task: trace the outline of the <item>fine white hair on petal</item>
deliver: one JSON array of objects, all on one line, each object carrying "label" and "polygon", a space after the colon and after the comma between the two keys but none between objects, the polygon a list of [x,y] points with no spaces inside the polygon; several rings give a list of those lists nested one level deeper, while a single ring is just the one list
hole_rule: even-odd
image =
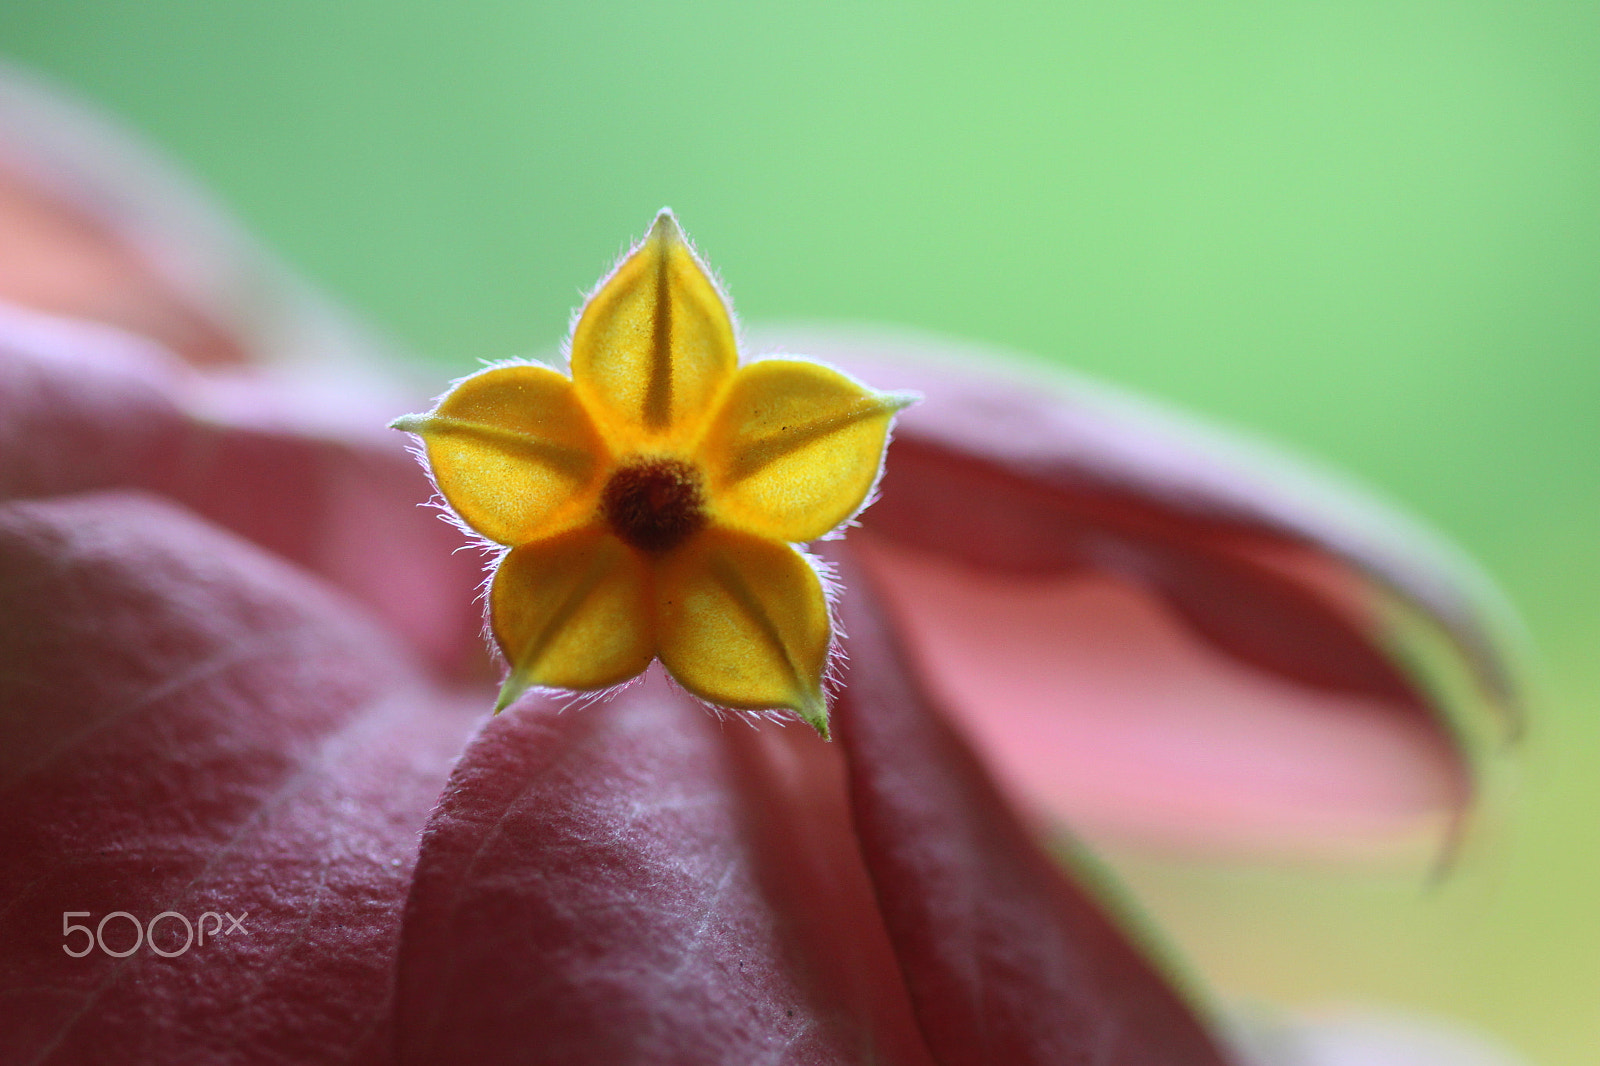
[{"label": "fine white hair on petal", "polygon": [[845,634],[838,607],[844,588],[834,563],[796,544],[795,548],[817,576],[824,595],[829,620],[830,638],[821,681],[825,707],[831,709],[835,697],[843,684],[843,667],[848,660],[844,645]]},{"label": "fine white hair on petal", "polygon": [[611,701],[624,691],[642,682],[649,669],[634,677],[602,689],[580,691],[539,686],[532,686],[519,696],[519,700],[530,693],[549,699],[557,703],[557,714],[563,714],[571,710],[582,710]]}]

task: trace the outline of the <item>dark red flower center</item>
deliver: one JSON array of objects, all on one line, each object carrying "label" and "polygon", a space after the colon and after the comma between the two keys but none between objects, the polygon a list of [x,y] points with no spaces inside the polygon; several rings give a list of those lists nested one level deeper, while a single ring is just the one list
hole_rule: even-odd
[{"label": "dark red flower center", "polygon": [[691,464],[671,459],[636,460],[618,469],[611,477],[603,491],[601,505],[602,514],[618,537],[634,547],[647,552],[660,553],[675,547],[705,524],[700,474]]}]

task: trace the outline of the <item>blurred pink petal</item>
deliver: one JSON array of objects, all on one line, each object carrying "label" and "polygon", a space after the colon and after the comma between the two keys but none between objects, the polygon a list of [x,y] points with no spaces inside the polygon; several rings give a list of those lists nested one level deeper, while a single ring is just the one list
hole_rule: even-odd
[{"label": "blurred pink petal", "polygon": [[472,553],[459,553],[460,535],[420,505],[432,492],[398,437],[375,419],[363,424],[357,403],[344,426],[296,421],[292,401],[264,382],[232,382],[226,407],[216,399],[217,384],[143,340],[109,329],[0,306],[0,498],[40,497],[113,487],[136,487],[163,494],[267,549],[318,573],[371,606],[441,669],[455,674],[484,670],[478,610],[473,601],[481,568]]},{"label": "blurred pink petal", "polygon": [[875,564],[920,671],[950,701],[981,748],[1006,770],[1022,793],[1078,831],[1170,847],[1303,855],[1358,854],[1407,830],[1439,834],[1464,785],[1458,755],[1426,718],[1399,716],[1385,703],[1301,686],[1214,653],[1194,640],[1178,618],[1129,584],[1096,573],[1029,578],[974,569],[944,557],[882,542],[857,547]]},{"label": "blurred pink petal", "polygon": [[135,137],[62,89],[0,60],[0,235],[0,299],[54,314],[92,320],[147,337],[195,365],[218,366],[257,362],[315,362],[323,368],[352,365],[373,354],[374,342],[257,247],[195,183]]},{"label": "blurred pink petal", "polygon": [[1510,685],[1476,575],[1375,504],[1220,438],[1083,384],[1068,391],[976,373],[980,356],[967,351],[964,369],[938,341],[881,334],[794,332],[784,343],[873,377],[922,389],[928,400],[904,414],[889,459],[882,500],[866,514],[858,545],[913,640],[916,660],[1021,793],[1078,829],[1179,846],[1326,854],[1413,841],[1420,826],[1453,825],[1472,790],[1461,720],[1441,709],[1438,692],[1412,670],[1399,613],[1409,611],[1415,629],[1433,627],[1492,714],[1514,714]]},{"label": "blurred pink petal", "polygon": [[844,599],[843,621],[851,635],[851,664],[838,707],[838,733],[848,758],[851,801],[863,853],[924,1034],[943,1066],[1085,1062],[1136,1066],[1220,1065],[1224,1057],[1170,986],[1082,888],[1070,881],[1013,812],[987,773],[922,688],[859,580]]},{"label": "blurred pink petal", "polygon": [[[74,498],[0,505],[0,750],[0,913],[6,914],[6,950],[0,954],[0,1059],[35,1062],[218,1060],[243,1053],[249,1061],[333,1061],[381,1038],[399,913],[414,859],[415,838],[472,717],[438,697],[381,631],[334,594],[267,555],[148,496],[90,493]],[[214,937],[171,959],[143,949],[119,960],[97,950],[75,959],[62,950],[65,911],[127,912],[143,923],[169,910],[196,922],[205,911],[243,915],[244,931]],[[119,917],[103,933],[115,950],[134,943],[131,923]],[[167,950],[177,951],[184,939],[181,923],[169,918],[159,929]]]}]

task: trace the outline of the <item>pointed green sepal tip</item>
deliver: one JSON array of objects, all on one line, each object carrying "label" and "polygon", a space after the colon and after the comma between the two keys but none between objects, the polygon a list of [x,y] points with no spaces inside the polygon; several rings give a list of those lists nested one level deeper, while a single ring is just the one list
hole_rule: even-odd
[{"label": "pointed green sepal tip", "polygon": [[424,414],[407,414],[399,417],[388,424],[389,428],[419,435],[429,420],[429,416]]},{"label": "pointed green sepal tip", "polygon": [[797,704],[794,709],[801,719],[814,728],[824,741],[831,741],[831,734],[828,710],[825,698],[820,691],[813,693],[807,693]]},{"label": "pointed green sepal tip", "polygon": [[493,714],[498,715],[517,700],[530,687],[525,679],[518,672],[514,671],[508,675],[497,696],[493,709]]}]

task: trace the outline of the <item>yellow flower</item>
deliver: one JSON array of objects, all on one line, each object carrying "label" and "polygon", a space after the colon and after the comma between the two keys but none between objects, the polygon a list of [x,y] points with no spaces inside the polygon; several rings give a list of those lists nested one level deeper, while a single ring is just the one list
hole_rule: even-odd
[{"label": "yellow flower", "polygon": [[393,426],[421,436],[436,487],[461,521],[482,537],[509,548],[497,561],[488,596],[490,628],[511,669],[496,705],[497,713],[530,687],[595,693],[626,682],[658,658],[678,684],[706,703],[737,710],[793,712],[828,736],[824,677],[835,633],[818,564],[794,546],[836,532],[867,504],[880,474],[891,421],[916,395],[877,392],[822,364],[784,357],[739,365],[734,325],[727,302],[667,210],[589,299],[575,323],[570,348],[570,378],[546,366],[520,363],[493,366],[456,382],[429,414],[402,416]]}]

